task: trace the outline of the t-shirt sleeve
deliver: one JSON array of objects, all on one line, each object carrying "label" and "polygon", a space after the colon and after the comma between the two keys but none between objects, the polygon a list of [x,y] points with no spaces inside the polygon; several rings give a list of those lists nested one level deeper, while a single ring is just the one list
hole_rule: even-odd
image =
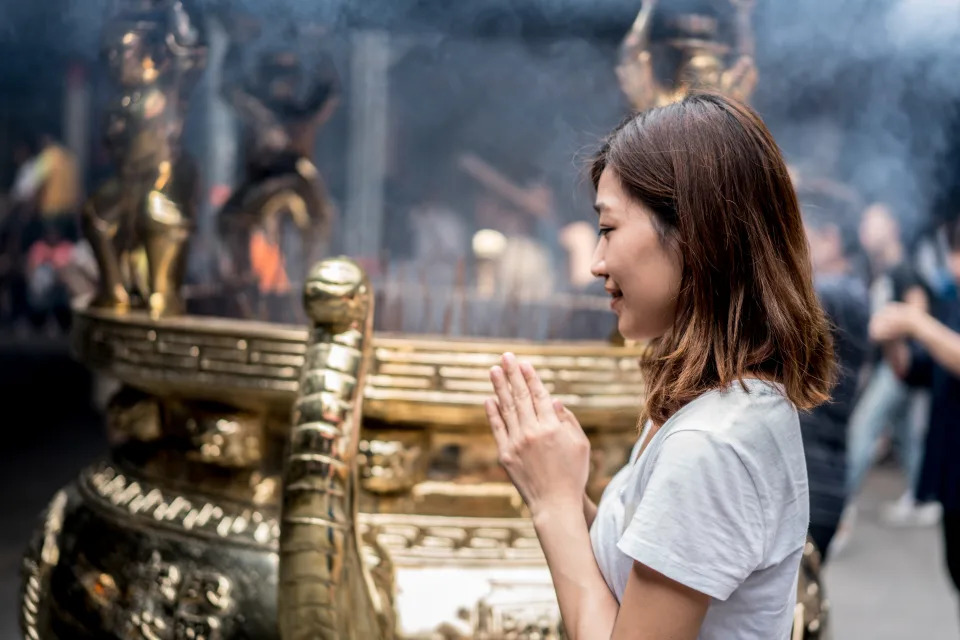
[{"label": "t-shirt sleeve", "polygon": [[761,501],[754,480],[731,444],[712,434],[700,431],[679,431],[668,435],[662,444],[636,510],[618,543],[618,548],[633,559],[675,581],[719,600],[725,600],[762,563],[766,529]]}]

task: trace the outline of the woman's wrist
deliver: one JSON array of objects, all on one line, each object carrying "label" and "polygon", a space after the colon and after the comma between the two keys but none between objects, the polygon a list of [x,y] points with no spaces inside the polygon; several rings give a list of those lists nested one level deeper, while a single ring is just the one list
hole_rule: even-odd
[{"label": "woman's wrist", "polygon": [[583,493],[582,506],[584,518],[588,527],[592,527],[593,521],[595,520],[597,512],[597,506],[586,492]]},{"label": "woman's wrist", "polygon": [[577,499],[560,499],[538,504],[530,508],[532,520],[535,528],[539,532],[541,528],[553,526],[561,523],[565,526],[582,523],[586,526],[586,520],[584,512],[585,497]]}]

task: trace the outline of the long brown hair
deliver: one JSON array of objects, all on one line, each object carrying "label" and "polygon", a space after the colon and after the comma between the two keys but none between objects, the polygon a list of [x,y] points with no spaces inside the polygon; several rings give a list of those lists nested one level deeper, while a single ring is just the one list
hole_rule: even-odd
[{"label": "long brown hair", "polygon": [[662,243],[678,252],[683,266],[673,327],[654,341],[642,365],[647,385],[642,417],[660,425],[685,404],[706,391],[755,375],[781,382],[789,399],[800,409],[810,409],[828,400],[835,369],[830,329],[814,290],[808,249],[797,198],[780,151],[760,117],[751,108],[718,94],[698,93],[672,104],[650,110],[629,118],[607,137],[592,162],[590,173],[595,189],[604,170],[609,167],[618,177],[626,193],[652,210]]}]

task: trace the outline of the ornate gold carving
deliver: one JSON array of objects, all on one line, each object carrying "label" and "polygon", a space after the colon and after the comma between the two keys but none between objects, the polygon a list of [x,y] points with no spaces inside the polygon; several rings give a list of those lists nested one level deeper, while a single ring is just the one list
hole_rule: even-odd
[{"label": "ornate gold carving", "polygon": [[238,468],[256,467],[262,461],[264,432],[262,418],[255,415],[237,412],[217,413],[206,411],[196,411],[193,417],[187,418],[186,425],[194,449],[187,452],[187,458],[219,466]]},{"label": "ornate gold carving", "polygon": [[235,606],[232,593],[233,585],[227,577],[214,570],[189,567],[178,563],[165,561],[159,552],[154,552],[137,580],[133,581],[126,606],[119,615],[119,631],[122,638],[149,640],[221,640],[225,622],[233,613]]},{"label": "ornate gold carving", "polygon": [[279,523],[276,516],[242,505],[217,502],[164,490],[156,485],[129,477],[108,464],[103,464],[82,473],[79,485],[82,493],[94,504],[120,515],[142,521],[146,524],[242,545],[274,547],[279,536]]},{"label": "ornate gold carving", "polygon": [[491,593],[479,601],[470,618],[476,639],[494,638],[506,640],[560,640],[564,635],[555,593],[551,582],[535,584],[497,583],[492,584]]},{"label": "ornate gold carving", "polygon": [[107,429],[111,440],[116,441],[131,439],[143,442],[155,441],[161,437],[162,431],[159,402],[157,398],[131,387],[125,386],[115,393],[108,404],[106,414]]},{"label": "ornate gold carving", "polygon": [[63,525],[64,514],[67,504],[67,494],[62,490],[56,493],[47,508],[40,540],[36,548],[26,554],[23,561],[23,580],[21,598],[20,622],[24,637],[28,640],[40,640],[41,634],[46,626],[47,611],[44,602],[47,593],[50,573],[58,563],[60,554],[59,538]]},{"label": "ornate gold carving", "polygon": [[793,636],[802,640],[808,638],[821,638],[823,632],[827,627],[829,615],[829,604],[823,592],[821,576],[822,564],[821,554],[812,540],[808,537],[804,550],[798,579],[797,598],[797,603],[795,611]]},{"label": "ornate gold carving", "polygon": [[89,599],[100,608],[109,608],[115,606],[121,595],[114,578],[109,574],[94,570],[83,572],[79,580],[81,585],[87,593]]},{"label": "ornate gold carving", "polygon": [[387,494],[408,491],[425,476],[425,464],[427,456],[428,438],[426,433],[418,430],[404,437],[393,433],[398,439],[360,440],[358,462],[361,485],[367,491],[378,494]]},{"label": "ornate gold carving", "polygon": [[[421,571],[456,568],[464,571],[515,570],[514,578],[490,577],[491,592],[477,600],[464,599],[460,622],[468,626],[470,638],[524,638],[549,637],[557,607],[546,596],[553,593],[548,582],[532,584],[530,572],[545,572],[543,556],[530,521],[522,518],[492,518],[359,513],[358,530],[363,539],[362,554],[381,598],[393,598],[395,574],[420,575]],[[80,483],[84,499],[119,521],[136,520],[139,526],[172,530],[176,534],[203,537],[223,543],[245,545],[274,553],[278,549],[279,527],[273,506],[260,510],[178,493],[145,480],[128,477],[107,464],[83,472]],[[206,624],[208,634],[223,628],[229,620],[231,586],[216,575],[175,562],[161,562],[159,557],[152,557],[138,583],[142,598],[129,602],[118,600],[111,577],[98,571],[81,578],[84,588],[105,606],[123,605],[125,623],[133,638],[190,638],[171,634],[176,628],[201,630],[196,624]],[[805,552],[798,593],[798,614],[804,618],[802,637],[814,638],[825,622],[826,607],[817,602],[820,592],[816,552],[811,545]],[[39,576],[25,585],[24,607],[29,611],[40,611],[45,589]],[[58,518],[62,518],[62,506],[52,510],[43,535],[49,561],[58,559],[54,549]],[[204,618],[213,617],[218,622],[192,620],[189,608],[177,608],[187,596],[204,605]],[[25,568],[39,567],[38,563],[25,562]],[[186,588],[189,583],[208,586]]]},{"label": "ornate gold carving", "polygon": [[291,429],[283,483],[279,577],[279,626],[283,640],[360,638],[385,639],[394,635],[387,602],[383,602],[360,555],[362,548],[357,527],[359,481],[356,462],[361,419],[363,379],[372,331],[373,296],[366,274],[351,259],[339,258],[322,261],[312,269],[304,290],[304,306],[313,323]]},{"label": "ornate gold carving", "polygon": [[[108,463],[103,463],[81,473],[80,490],[88,501],[120,518],[130,518],[144,524],[231,543],[276,550],[280,531],[279,522],[272,506],[262,510],[171,491],[145,480],[127,476]],[[471,564],[492,561],[525,564],[543,559],[533,528],[528,520],[517,518],[485,518],[363,513],[358,515],[359,529],[365,540],[369,539],[382,546],[393,562],[402,565],[448,560]]]},{"label": "ornate gold carving", "polygon": [[[536,343],[474,340],[440,340],[414,336],[398,337],[384,335],[373,338],[373,360],[364,387],[364,416],[393,424],[438,425],[460,429],[484,428],[482,402],[488,393],[487,371],[504,351],[511,350],[536,365],[554,395],[574,410],[585,428],[632,430],[643,385],[637,360],[643,353],[642,346],[616,347],[603,343]],[[295,398],[306,349],[307,332],[275,325],[211,318],[172,318],[152,320],[145,314],[132,313],[120,316],[89,308],[76,312],[76,348],[83,360],[131,385],[155,394],[220,401],[251,410],[289,406]]]},{"label": "ornate gold carving", "polygon": [[[757,76],[753,56],[753,38],[750,24],[754,0],[729,0],[727,7],[734,12],[736,47],[717,40],[718,25],[716,16],[691,11],[674,15],[668,22],[672,36],[663,42],[651,42],[651,31],[657,15],[658,0],[643,0],[643,5],[621,46],[620,60],[616,70],[622,89],[635,108],[640,111],[678,101],[694,90],[703,89],[718,91],[742,101],[748,100],[756,84]],[[662,85],[654,69],[654,54],[652,50],[656,46],[664,46],[679,57],[671,82]]]},{"label": "ornate gold carving", "polygon": [[388,552],[395,566],[486,566],[493,562],[499,565],[541,566],[545,560],[530,520],[517,518],[487,518],[383,514],[362,514],[360,521],[361,531],[378,542]]}]

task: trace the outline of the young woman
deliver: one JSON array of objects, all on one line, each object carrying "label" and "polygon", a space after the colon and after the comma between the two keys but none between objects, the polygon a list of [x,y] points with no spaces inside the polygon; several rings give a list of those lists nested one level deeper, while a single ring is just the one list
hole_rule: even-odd
[{"label": "young woman", "polygon": [[755,111],[718,95],[701,94],[633,117],[610,134],[592,163],[600,234],[592,271],[605,281],[623,337],[650,342],[649,356],[642,362],[646,383],[640,436],[627,466],[614,477],[597,507],[583,496],[589,468],[589,442],[572,413],[550,397],[532,367],[508,353],[491,373],[495,394],[485,407],[501,461],[528,506],[554,581],[564,625],[570,639],[717,640],[782,640],[789,636],[796,595],[796,580],[808,525],[809,503],[806,471],[797,412],[827,401],[834,369],[829,329],[814,292],[806,239],[794,190],[778,148]]}]

